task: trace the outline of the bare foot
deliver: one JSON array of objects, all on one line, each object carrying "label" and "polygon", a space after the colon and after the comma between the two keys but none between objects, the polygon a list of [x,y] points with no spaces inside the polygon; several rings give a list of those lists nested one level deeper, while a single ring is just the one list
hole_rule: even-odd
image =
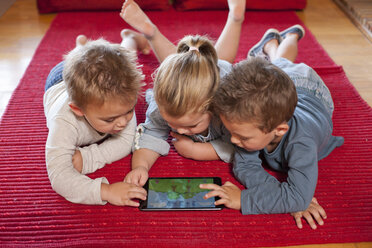
[{"label": "bare foot", "polygon": [[78,35],[76,38],[76,46],[82,46],[86,44],[87,42],[87,38],[86,36],[81,34],[82,35]]},{"label": "bare foot", "polygon": [[122,8],[120,15],[128,24],[141,33],[148,39],[150,39],[154,36],[156,29],[156,27],[138,5],[132,0],[126,0],[123,5]]},{"label": "bare foot", "polygon": [[242,22],[244,20],[246,8],[246,0],[226,0],[228,1],[229,11],[229,17],[231,17],[234,21],[238,22]]},{"label": "bare foot", "polygon": [[141,52],[146,55],[150,53],[151,49],[150,43],[148,41],[143,34],[137,32],[129,29],[123,29],[120,33],[124,43],[126,39],[132,39],[135,41],[137,50]]}]

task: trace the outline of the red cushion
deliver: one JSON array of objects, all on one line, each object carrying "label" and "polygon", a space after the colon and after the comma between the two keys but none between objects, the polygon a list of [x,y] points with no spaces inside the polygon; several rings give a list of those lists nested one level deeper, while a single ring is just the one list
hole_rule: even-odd
[{"label": "red cushion", "polygon": [[[62,12],[67,11],[89,11],[112,10],[120,10],[124,0],[37,0],[38,9],[40,13]],[[169,9],[170,5],[169,0],[136,0],[143,10],[165,10]]]},{"label": "red cushion", "polygon": [[[297,10],[304,9],[306,5],[306,0],[247,0],[246,5],[246,9],[259,10]],[[211,1],[191,0],[174,0],[174,5],[177,10],[189,10],[212,9],[228,9],[227,0],[215,0]]]}]

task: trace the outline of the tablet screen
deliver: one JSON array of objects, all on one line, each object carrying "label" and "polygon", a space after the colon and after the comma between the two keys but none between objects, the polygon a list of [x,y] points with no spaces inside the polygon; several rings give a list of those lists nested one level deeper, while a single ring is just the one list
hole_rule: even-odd
[{"label": "tablet screen", "polygon": [[200,189],[199,184],[216,183],[220,185],[220,178],[206,177],[204,178],[150,178],[144,187],[148,190],[147,200],[142,203],[140,208],[143,210],[218,210],[222,208],[219,206],[215,206],[214,203],[217,200],[213,197],[208,199],[203,198],[209,190]]}]

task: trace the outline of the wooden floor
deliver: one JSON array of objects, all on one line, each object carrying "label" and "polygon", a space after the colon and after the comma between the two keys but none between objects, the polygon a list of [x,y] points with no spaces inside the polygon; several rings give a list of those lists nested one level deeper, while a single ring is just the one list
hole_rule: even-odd
[{"label": "wooden floor", "polygon": [[[298,15],[305,24],[311,31],[336,63],[343,66],[349,79],[364,99],[372,106],[372,45],[335,4],[332,0],[308,0],[308,4],[305,10],[297,13]],[[22,77],[24,72],[32,58],[34,52],[49,26],[55,16],[54,14],[42,15],[38,15],[36,7],[36,0],[17,0],[12,6],[4,15],[0,17],[0,116],[1,116],[9,100],[13,91]],[[351,243],[349,244],[336,244],[293,246],[290,247],[313,248],[372,248],[372,243]]]},{"label": "wooden floor", "polygon": [[346,14],[361,31],[365,34],[368,39],[372,42],[372,1],[370,0],[334,0],[334,1]]},{"label": "wooden floor", "polygon": [[4,15],[0,17],[0,117],[3,113],[14,89],[15,89],[23,75],[38,45],[48,28],[55,15],[38,15],[36,7],[36,0],[17,0],[12,6]]},{"label": "wooden floor", "polygon": [[342,10],[338,8],[336,4],[331,0],[308,0],[307,8],[303,11],[298,13],[298,15],[315,36],[319,42],[337,64],[342,65],[349,79],[356,88],[365,101],[372,107],[372,43],[364,35],[347,17]]}]

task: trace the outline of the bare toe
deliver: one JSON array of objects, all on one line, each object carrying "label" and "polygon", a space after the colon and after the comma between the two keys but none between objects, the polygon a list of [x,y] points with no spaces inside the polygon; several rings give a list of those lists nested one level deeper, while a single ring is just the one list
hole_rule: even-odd
[{"label": "bare toe", "polygon": [[87,42],[87,38],[86,36],[81,34],[82,35],[78,35],[76,39],[76,46],[81,46],[86,44]]}]

